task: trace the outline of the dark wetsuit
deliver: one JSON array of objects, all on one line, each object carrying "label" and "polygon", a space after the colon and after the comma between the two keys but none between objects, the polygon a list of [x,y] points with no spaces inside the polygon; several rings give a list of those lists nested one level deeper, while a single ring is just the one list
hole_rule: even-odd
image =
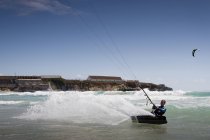
[{"label": "dark wetsuit", "polygon": [[153,107],[153,109],[155,109],[153,113],[156,115],[154,116],[161,116],[166,112],[166,108],[163,107],[165,106],[161,106],[157,107]]}]

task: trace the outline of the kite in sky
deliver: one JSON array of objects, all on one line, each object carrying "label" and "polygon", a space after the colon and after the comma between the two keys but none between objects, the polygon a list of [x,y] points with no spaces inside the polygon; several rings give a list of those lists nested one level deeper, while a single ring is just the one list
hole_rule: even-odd
[{"label": "kite in sky", "polygon": [[193,57],[195,57],[195,52],[199,49],[193,49],[192,54]]}]

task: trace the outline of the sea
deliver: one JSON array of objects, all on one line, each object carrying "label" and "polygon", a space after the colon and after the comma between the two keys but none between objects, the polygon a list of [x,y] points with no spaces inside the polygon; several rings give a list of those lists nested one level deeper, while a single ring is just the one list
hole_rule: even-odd
[{"label": "sea", "polygon": [[186,140],[210,140],[210,92],[198,92],[177,90],[175,91],[166,91],[162,92],[145,90],[154,103],[158,105],[162,99],[166,99],[166,106],[167,110],[165,115],[167,118],[168,123],[163,125],[151,124],[145,124],[133,123],[129,117],[133,115],[146,115],[150,114],[152,106],[148,101],[143,91],[131,91],[127,92],[111,91],[90,91],[86,92],[72,91],[48,91],[44,92],[40,91],[34,92],[0,92],[0,140],[118,140]]}]

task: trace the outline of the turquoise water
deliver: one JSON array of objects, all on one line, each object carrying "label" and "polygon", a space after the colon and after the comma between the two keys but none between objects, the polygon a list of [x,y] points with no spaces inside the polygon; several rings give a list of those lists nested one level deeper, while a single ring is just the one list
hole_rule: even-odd
[{"label": "turquoise water", "polygon": [[182,91],[162,92],[154,92],[146,91],[154,102],[158,104],[162,98],[167,100],[166,106],[167,110],[166,117],[167,115],[168,124],[163,125],[137,124],[131,122],[130,115],[149,114],[151,105],[146,106],[146,100],[144,94],[141,92],[42,92],[28,93],[0,92],[0,140],[27,140],[31,139],[48,140],[103,140],[107,139],[134,140],[138,139],[145,140],[174,140],[181,139],[198,140],[205,140],[210,139],[210,110],[210,92],[186,92]]},{"label": "turquoise water", "polygon": [[210,96],[210,92],[189,92],[185,94],[185,95],[197,97],[209,97]]}]

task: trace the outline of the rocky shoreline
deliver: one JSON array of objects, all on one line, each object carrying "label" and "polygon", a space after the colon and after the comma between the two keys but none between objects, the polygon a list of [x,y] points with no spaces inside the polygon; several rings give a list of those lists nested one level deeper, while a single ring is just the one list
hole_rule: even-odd
[{"label": "rocky shoreline", "polygon": [[[151,91],[169,91],[173,90],[172,88],[168,87],[163,84],[159,84],[149,83],[140,82],[136,80],[122,80],[121,78],[117,77],[118,79],[111,77],[106,78],[105,76],[106,80],[102,79],[97,80],[99,79],[75,80],[69,80],[65,79],[60,76],[52,76],[50,77],[44,76],[0,76],[0,90],[5,91],[29,92],[40,91],[47,91],[51,90],[62,91],[111,91],[135,91],[140,90],[146,88],[150,90]],[[100,78],[105,78],[101,76]]]}]

